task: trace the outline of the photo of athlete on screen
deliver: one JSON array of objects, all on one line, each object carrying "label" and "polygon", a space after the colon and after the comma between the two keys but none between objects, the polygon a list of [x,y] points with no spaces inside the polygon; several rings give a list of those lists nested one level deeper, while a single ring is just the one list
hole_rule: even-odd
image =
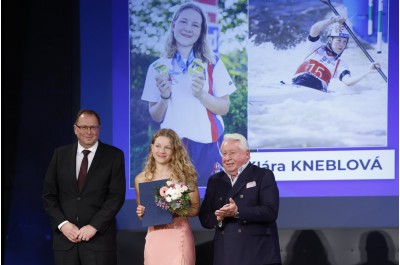
[{"label": "photo of athlete on screen", "polygon": [[[249,19],[251,45],[249,49],[248,92],[248,139],[251,149],[308,148],[333,148],[378,147],[387,146],[388,104],[388,83],[384,73],[388,73],[388,27],[382,26],[383,41],[379,51],[375,35],[364,34],[362,30],[367,27],[367,19],[358,19],[363,14],[367,3],[346,1],[334,3],[334,11],[321,1],[306,0],[296,3],[287,0],[274,2],[249,1],[250,9]],[[382,25],[387,24],[387,16],[382,18]],[[267,9],[271,12],[262,12]]]},{"label": "photo of athlete on screen", "polygon": [[[380,67],[379,63],[375,62],[370,65],[365,72],[355,76],[352,76],[347,64],[340,58],[347,46],[350,36],[344,27],[345,18],[338,16],[333,16],[333,17],[319,21],[312,25],[307,41],[309,50],[308,51],[309,53],[303,63],[298,68],[293,79],[292,80],[293,84],[304,86],[319,90],[324,92],[328,92],[328,85],[331,79],[336,77],[346,85],[349,86],[353,85],[360,81],[363,77],[371,73],[376,72],[376,69]],[[320,41],[320,34],[325,30],[327,30],[328,41],[325,44]]]},{"label": "photo of athlete on screen", "polygon": [[149,66],[141,99],[148,102],[150,116],[156,122],[160,123],[160,127],[172,129],[180,136],[198,172],[199,185],[205,186],[209,176],[221,170],[221,158],[219,147],[224,130],[224,124],[222,116],[228,113],[230,105],[229,95],[235,92],[236,88],[222,60],[212,52],[207,41],[207,20],[205,14],[197,3],[190,2],[180,6],[173,16],[169,31],[164,54]]}]

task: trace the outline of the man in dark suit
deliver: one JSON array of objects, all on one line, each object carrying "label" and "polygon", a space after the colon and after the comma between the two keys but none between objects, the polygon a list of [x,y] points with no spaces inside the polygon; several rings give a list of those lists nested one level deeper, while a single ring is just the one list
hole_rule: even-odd
[{"label": "man in dark suit", "polygon": [[278,215],[279,201],[279,193],[273,172],[254,165],[249,162],[250,153],[247,141],[244,136],[237,134],[226,134],[221,147],[222,159],[224,170],[210,177],[208,181],[206,193],[199,212],[199,218],[203,227],[211,229],[215,227],[214,246],[214,265],[254,265],[281,264],[280,249],[276,220]]},{"label": "man in dark suit", "polygon": [[[98,140],[100,127],[100,119],[97,113],[91,110],[82,110],[78,112],[74,127],[74,131],[78,139],[77,143],[61,147],[56,149],[49,166],[44,182],[43,197],[45,210],[50,218],[53,231],[53,247],[56,265],[117,265],[116,250],[116,224],[115,217],[125,201],[125,177],[124,154],[120,149],[103,143]],[[78,177],[80,183],[78,188]]]}]

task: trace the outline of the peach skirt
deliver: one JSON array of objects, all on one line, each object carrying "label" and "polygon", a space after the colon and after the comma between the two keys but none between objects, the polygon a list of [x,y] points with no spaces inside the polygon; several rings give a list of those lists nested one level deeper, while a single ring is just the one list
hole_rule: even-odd
[{"label": "peach skirt", "polygon": [[172,224],[149,227],[147,233],[144,254],[144,265],[195,265],[195,249],[193,235],[187,218],[174,217]]}]

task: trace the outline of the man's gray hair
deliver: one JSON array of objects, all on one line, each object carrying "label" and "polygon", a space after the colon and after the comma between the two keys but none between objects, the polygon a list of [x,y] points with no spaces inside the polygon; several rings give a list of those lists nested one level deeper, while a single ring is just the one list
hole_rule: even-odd
[{"label": "man's gray hair", "polygon": [[248,143],[246,139],[243,135],[236,133],[232,133],[234,134],[225,134],[224,137],[222,144],[222,145],[227,141],[238,141],[239,143],[239,148],[244,151],[250,150],[249,149]]}]

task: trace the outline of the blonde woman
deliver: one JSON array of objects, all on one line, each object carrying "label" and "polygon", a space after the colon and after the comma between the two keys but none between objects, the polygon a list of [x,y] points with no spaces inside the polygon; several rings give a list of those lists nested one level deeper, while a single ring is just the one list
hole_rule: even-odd
[{"label": "blonde woman", "polygon": [[229,95],[237,90],[222,60],[210,50],[207,40],[207,32],[208,28],[205,14],[197,4],[190,2],[180,6],[173,16],[165,49],[165,54],[160,58],[151,64],[148,70],[142,96],[142,100],[148,101],[150,115],[153,120],[160,123],[160,127],[173,129],[181,138],[193,162],[198,173],[198,180],[199,186],[206,186],[208,177],[221,167],[221,156],[219,152],[219,144],[224,131],[224,125],[222,116],[228,113],[230,105]]},{"label": "blonde woman", "polygon": [[172,179],[186,184],[192,192],[190,194],[190,205],[185,217],[174,216],[172,224],[149,227],[146,237],[144,256],[144,265],[157,265],[161,264],[176,265],[195,265],[195,249],[193,235],[187,218],[197,216],[199,209],[199,194],[197,186],[197,174],[178,135],[172,129],[162,129],[155,133],[152,139],[147,160],[143,171],[135,177],[135,184],[137,203],[137,215],[140,220],[145,213],[145,207],[140,204],[140,196],[139,183],[165,179],[165,180]]}]

